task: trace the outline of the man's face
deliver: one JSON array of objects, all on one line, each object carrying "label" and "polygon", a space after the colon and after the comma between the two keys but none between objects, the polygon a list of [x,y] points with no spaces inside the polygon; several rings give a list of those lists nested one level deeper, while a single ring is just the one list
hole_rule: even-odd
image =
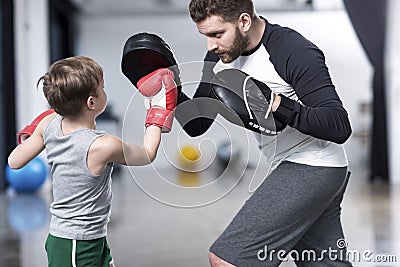
[{"label": "man's face", "polygon": [[225,22],[221,17],[217,16],[211,16],[196,25],[200,33],[206,36],[207,40],[207,49],[214,52],[218,55],[222,62],[226,63],[230,63],[241,55],[245,50],[249,43],[249,39],[241,33],[238,27],[235,23]]}]

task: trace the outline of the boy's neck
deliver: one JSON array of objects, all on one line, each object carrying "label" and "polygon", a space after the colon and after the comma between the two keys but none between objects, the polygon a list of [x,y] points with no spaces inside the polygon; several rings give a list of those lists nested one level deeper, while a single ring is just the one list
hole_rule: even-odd
[{"label": "boy's neck", "polygon": [[71,117],[64,117],[63,122],[63,131],[71,132],[77,129],[82,128],[86,128],[94,130],[96,129],[96,124],[95,120],[93,116],[87,115],[81,115],[83,116]]}]

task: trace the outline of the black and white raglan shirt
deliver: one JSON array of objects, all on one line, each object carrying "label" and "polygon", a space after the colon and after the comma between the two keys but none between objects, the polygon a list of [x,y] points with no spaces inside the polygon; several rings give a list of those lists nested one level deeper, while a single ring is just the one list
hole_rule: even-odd
[{"label": "black and white raglan shirt", "polygon": [[[283,160],[315,166],[342,167],[347,166],[348,162],[343,144],[351,134],[351,128],[347,113],[337,93],[330,77],[323,52],[314,44],[292,29],[269,23],[265,18],[266,27],[261,42],[253,49],[243,54],[231,63],[224,64],[214,52],[208,52],[205,58],[202,81],[210,81],[214,74],[223,69],[230,68],[240,69],[254,78],[263,82],[269,86],[273,92],[281,95],[282,102],[273,116],[278,119],[287,123],[288,127],[278,136],[265,138],[256,133],[261,149],[268,160],[278,163]],[[218,112],[212,112],[212,107],[197,104],[193,101],[192,111],[195,119],[191,120],[183,125],[184,130],[191,136],[198,136],[207,131],[212,124]],[[209,97],[210,87],[207,82],[201,82],[192,99]],[[182,92],[178,99],[180,104],[190,99]],[[177,115],[179,121],[179,111]]]}]

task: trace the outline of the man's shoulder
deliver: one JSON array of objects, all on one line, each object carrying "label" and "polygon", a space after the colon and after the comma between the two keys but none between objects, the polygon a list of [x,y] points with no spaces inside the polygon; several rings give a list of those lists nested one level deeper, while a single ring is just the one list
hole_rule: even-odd
[{"label": "man's shoulder", "polygon": [[300,49],[312,46],[312,47],[316,47],[314,43],[308,39],[303,35],[294,29],[276,24],[274,24],[267,22],[267,24],[263,40],[263,43],[266,48],[273,53],[288,53]]},{"label": "man's shoulder", "polygon": [[287,68],[286,63],[290,61],[302,64],[302,61],[305,59],[313,61],[312,59],[319,58],[323,54],[321,50],[311,41],[295,30],[291,28],[281,26],[277,24],[272,24],[268,23],[267,26],[270,29],[266,29],[266,33],[263,40],[263,44],[268,53],[270,57],[270,61],[275,65],[282,65],[282,72]]}]

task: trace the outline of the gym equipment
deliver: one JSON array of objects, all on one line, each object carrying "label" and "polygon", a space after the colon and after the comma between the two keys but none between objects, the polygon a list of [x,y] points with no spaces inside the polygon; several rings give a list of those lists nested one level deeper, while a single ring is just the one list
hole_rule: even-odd
[{"label": "gym equipment", "polygon": [[17,138],[19,145],[32,135],[37,126],[44,117],[55,112],[54,109],[50,109],[45,111],[35,118],[29,125],[25,126],[22,130],[17,133]]},{"label": "gym equipment", "polygon": [[200,158],[201,157],[201,153],[200,152],[195,146],[191,145],[185,145],[179,149],[178,158],[179,163],[185,168],[189,168],[194,166]]},{"label": "gym equipment", "polygon": [[43,161],[43,160],[38,157],[36,157],[29,162],[23,167],[20,169],[11,169],[7,164],[5,172],[6,178],[11,188],[15,189],[18,193],[32,193],[38,190],[44,182],[48,174],[47,165]]},{"label": "gym equipment", "polygon": [[49,213],[48,209],[48,205],[44,199],[40,196],[36,194],[23,194],[19,195],[11,196],[9,199],[7,214],[8,222],[10,226],[14,231],[19,232],[30,232],[35,231],[47,226],[48,222]]},{"label": "gym equipment", "polygon": [[180,150],[180,160],[187,161],[193,163],[199,159],[201,155],[200,151],[195,147],[191,145],[184,145]]},{"label": "gym equipment", "polygon": [[200,174],[196,172],[179,171],[178,176],[178,183],[180,186],[187,187],[195,187],[200,185]]},{"label": "gym equipment", "polygon": [[130,37],[126,42],[123,49],[123,54],[121,64],[121,68],[123,73],[130,81],[134,86],[138,87],[137,84],[141,78],[161,68],[169,68],[174,74],[175,83],[179,93],[181,90],[180,75],[176,60],[170,47],[161,37],[153,33],[141,32]]},{"label": "gym equipment", "polygon": [[[216,74],[211,83],[210,97],[218,100],[226,106],[227,112],[226,116],[222,115],[229,120],[231,113],[236,114],[240,119],[242,123],[238,126],[243,126],[249,130],[269,136],[278,135],[287,125],[276,119],[271,111],[274,94],[267,85],[255,79],[243,72],[237,69],[225,69]],[[232,123],[238,124],[238,120],[231,120]]]},{"label": "gym equipment", "polygon": [[[144,32],[133,35],[129,38],[124,45],[121,66],[122,72],[139,91],[147,98],[145,102],[154,103],[151,107],[147,107],[146,126],[151,125],[156,125],[162,127],[163,132],[169,132],[171,129],[174,115],[173,111],[177,104],[177,97],[181,91],[179,70],[172,51],[167,43],[159,35]],[[164,73],[168,70],[170,74]]]},{"label": "gym equipment", "polygon": [[146,120],[145,124],[147,128],[150,125],[155,125],[161,127],[163,132],[169,132],[171,131],[174,115],[174,110],[177,104],[177,90],[173,79],[174,75],[172,71],[166,68],[159,69],[145,76],[138,81],[137,85],[140,92],[145,98],[145,106],[147,110]]}]

